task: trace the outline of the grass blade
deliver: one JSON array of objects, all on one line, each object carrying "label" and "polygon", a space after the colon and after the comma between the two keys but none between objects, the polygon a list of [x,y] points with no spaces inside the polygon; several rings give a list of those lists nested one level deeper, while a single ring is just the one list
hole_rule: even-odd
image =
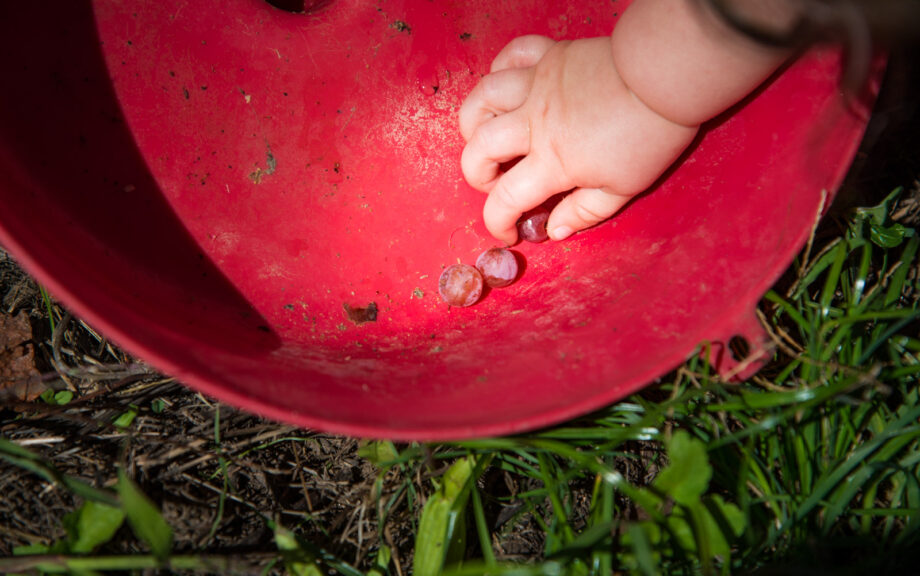
[{"label": "grass blade", "polygon": [[863,444],[828,474],[820,478],[812,493],[806,498],[798,508],[795,515],[795,520],[799,521],[812,512],[814,508],[858,466],[864,465],[866,459],[882,446],[885,442],[904,433],[909,424],[920,418],[920,406],[915,406],[889,425],[884,432],[875,436]]},{"label": "grass blade", "polygon": [[61,485],[76,495],[82,498],[115,507],[120,505],[118,498],[110,491],[98,489],[78,479],[62,473],[49,463],[34,453],[0,436],[0,457],[13,465],[32,472],[52,483]]},{"label": "grass blade", "polygon": [[467,498],[470,492],[477,464],[475,457],[469,455],[454,462],[441,479],[441,485],[437,491],[431,495],[423,508],[415,544],[414,573],[435,575],[441,574],[446,566],[462,559],[456,557],[457,541],[464,536],[463,521]]},{"label": "grass blade", "polygon": [[166,522],[157,508],[126,474],[123,470],[119,470],[117,489],[124,510],[132,529],[139,539],[148,544],[154,556],[164,563],[168,557],[172,547],[173,535],[172,530]]}]

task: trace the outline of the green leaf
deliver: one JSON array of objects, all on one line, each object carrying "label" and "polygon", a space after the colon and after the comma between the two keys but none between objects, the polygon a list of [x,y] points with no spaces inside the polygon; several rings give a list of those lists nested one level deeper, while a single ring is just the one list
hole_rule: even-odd
[{"label": "green leaf", "polygon": [[713,495],[707,498],[705,505],[712,516],[714,521],[718,522],[723,533],[728,529],[728,539],[739,538],[746,528],[747,520],[744,514],[736,505],[724,501],[722,497],[718,495]]},{"label": "green leaf", "polygon": [[457,557],[458,549],[457,541],[465,535],[465,509],[471,483],[474,479],[475,459],[471,456],[457,460],[444,474],[440,488],[430,497],[423,508],[416,539],[413,565],[415,574],[435,575],[440,574],[445,566],[462,559]]},{"label": "green leaf", "polygon": [[712,472],[705,446],[701,441],[690,436],[686,431],[680,430],[674,434],[667,446],[669,464],[658,476],[653,483],[656,488],[667,494],[678,503],[688,506],[698,503],[708,487]]},{"label": "green leaf", "polygon": [[445,564],[450,530],[450,514],[451,502],[438,492],[429,498],[423,509],[416,539],[414,561],[413,559],[414,572],[420,574],[440,574]]},{"label": "green leaf", "polygon": [[914,231],[896,223],[890,226],[870,226],[870,240],[875,244],[884,248],[894,248],[901,244],[905,237],[909,235]]},{"label": "green leaf", "polygon": [[130,409],[124,412],[116,418],[113,422],[113,424],[115,427],[124,429],[130,427],[133,422],[138,414],[136,407],[132,405]]},{"label": "green leaf", "polygon": [[613,522],[589,525],[572,540],[554,554],[554,558],[568,557],[574,559],[582,558],[589,556],[589,552],[610,547],[612,539]]},{"label": "green leaf", "polygon": [[388,568],[391,561],[392,553],[390,548],[385,545],[381,545],[377,552],[374,563],[374,565],[368,573],[367,576],[386,576],[388,572]]},{"label": "green leaf", "polygon": [[289,530],[280,525],[276,525],[274,531],[274,537],[277,548],[282,552],[300,551],[300,547],[294,534]]},{"label": "green leaf", "polygon": [[693,553],[698,553],[697,546],[697,538],[695,537],[694,530],[684,508],[677,507],[667,517],[665,523],[669,532],[675,539],[679,547],[684,550]]},{"label": "green leaf", "polygon": [[850,223],[850,239],[865,238],[865,227],[869,228],[869,241],[883,248],[892,248],[901,244],[905,238],[912,237],[915,231],[900,224],[890,222],[890,215],[904,188],[898,187],[889,194],[882,202],[875,206],[857,208]]},{"label": "green leaf", "polygon": [[635,558],[638,570],[642,575],[649,576],[654,575],[658,573],[657,567],[658,563],[653,552],[650,541],[641,524],[631,524],[628,533],[630,537],[631,550]]},{"label": "green leaf", "polygon": [[91,501],[86,501],[74,515],[73,532],[69,548],[72,553],[81,554],[90,553],[98,547],[111,539],[124,522],[125,514],[122,509]]},{"label": "green leaf", "polygon": [[47,389],[39,396],[41,400],[48,404],[62,406],[71,402],[74,397],[74,393],[69,390],[64,390],[56,391],[52,389]]},{"label": "green leaf", "polygon": [[888,215],[891,213],[893,204],[897,201],[903,191],[903,187],[897,187],[883,200],[878,205],[871,207],[864,207],[856,208],[853,220],[859,223],[859,221],[868,220],[870,224],[878,226],[884,225],[888,219]]},{"label": "green leaf", "polygon": [[166,522],[157,508],[126,474],[121,468],[118,473],[118,479],[117,490],[125,513],[135,535],[149,546],[154,556],[161,562],[167,559],[171,550],[173,538],[172,530]]},{"label": "green leaf", "polygon": [[17,546],[12,549],[13,556],[36,555],[47,554],[51,552],[51,547],[47,545],[39,543],[35,543],[27,545]]},{"label": "green leaf", "polygon": [[703,538],[697,538],[698,542],[705,540],[708,544],[708,550],[711,557],[719,557],[726,561],[731,555],[731,544],[743,530],[745,520],[741,511],[731,503],[727,503],[717,495],[707,498],[706,505],[700,505],[693,510],[693,515],[697,522],[697,530],[703,533]]},{"label": "green leaf", "polygon": [[276,525],[274,532],[275,543],[279,550],[284,554],[286,567],[289,573],[298,576],[323,576],[312,555],[307,553],[300,545],[295,535],[289,530],[280,525]]},{"label": "green leaf", "polygon": [[361,444],[357,451],[357,455],[364,458],[377,467],[383,467],[390,464],[399,458],[399,454],[393,442],[389,441],[368,441]]},{"label": "green leaf", "polygon": [[660,574],[661,551],[667,550],[662,541],[664,537],[661,527],[658,523],[651,521],[644,521],[635,523],[630,523],[627,530],[618,531],[619,535],[619,544],[623,551],[618,556],[620,563],[628,569],[627,573],[649,576]]}]

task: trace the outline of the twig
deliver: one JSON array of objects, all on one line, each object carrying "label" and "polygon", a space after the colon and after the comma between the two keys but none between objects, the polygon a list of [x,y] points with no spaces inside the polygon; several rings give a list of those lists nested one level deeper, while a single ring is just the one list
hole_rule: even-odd
[{"label": "twig", "polygon": [[828,196],[828,191],[822,188],[820,201],[817,212],[813,221],[812,225],[806,245],[802,255],[802,260],[796,277],[803,278],[805,273],[816,234],[825,209]]},{"label": "twig", "polygon": [[[183,473],[181,477],[191,483],[217,494],[221,494],[224,490],[209,483],[194,477],[187,473]],[[225,497],[249,509],[260,512],[259,508],[254,504],[230,491],[225,493]],[[284,515],[295,516],[301,518],[310,519],[314,516],[307,512],[297,510],[285,509],[280,509],[279,512]]]},{"label": "twig", "polygon": [[77,388],[68,375],[69,369],[64,363],[61,357],[61,349],[66,328],[72,317],[71,312],[66,312],[54,328],[52,336],[52,355],[54,364],[57,371],[61,378],[65,383],[70,391],[77,392]]},{"label": "twig", "polygon": [[397,573],[397,576],[404,576],[401,568],[402,562],[399,555],[397,546],[395,544],[392,535],[390,526],[386,526],[384,530],[384,538],[391,551],[392,556]]},{"label": "twig", "polygon": [[766,332],[776,347],[786,354],[791,358],[797,358],[802,354],[803,350],[799,344],[780,327],[771,325],[767,318],[761,310],[757,308],[756,313]]},{"label": "twig", "polygon": [[11,440],[11,442],[20,446],[45,445],[61,443],[68,439],[59,435],[54,437],[43,437],[29,438],[18,440]]}]

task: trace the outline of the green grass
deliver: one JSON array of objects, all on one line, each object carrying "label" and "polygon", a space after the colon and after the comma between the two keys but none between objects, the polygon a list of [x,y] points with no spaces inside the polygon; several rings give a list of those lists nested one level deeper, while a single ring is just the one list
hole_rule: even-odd
[{"label": "green grass", "polygon": [[[920,366],[918,259],[920,234],[889,219],[898,198],[898,190],[877,207],[855,211],[841,235],[799,258],[791,268],[799,272],[789,287],[766,294],[760,312],[776,344],[774,361],[758,376],[740,385],[722,383],[697,353],[653,389],[559,427],[521,436],[431,445],[364,444],[358,453],[381,470],[374,491],[381,535],[393,511],[403,506],[416,513],[414,573],[461,575],[739,574],[758,570],[882,574],[908,572],[920,542],[920,401],[917,383]],[[72,519],[67,543],[54,548],[21,550],[34,555],[0,560],[0,566],[85,574],[115,569],[129,571],[165,565],[177,570],[233,572],[233,558],[210,555],[170,555],[168,528],[124,474],[115,493],[68,478],[21,447],[1,441],[0,456],[105,507],[117,507],[154,554],[122,557],[92,556],[101,537],[86,536],[94,521],[112,523],[111,514],[89,514],[82,525]],[[399,573],[391,546],[382,540],[373,546],[375,553],[362,570],[297,537],[298,529],[266,518],[278,546],[268,566],[286,566],[290,574],[382,575]],[[524,519],[538,529],[543,556],[516,563],[500,562],[494,548]],[[224,491],[231,489],[217,420],[215,436]],[[520,490],[496,490],[486,477],[508,477]],[[513,505],[514,515],[495,530],[494,511]],[[85,543],[78,556],[73,542]]]}]

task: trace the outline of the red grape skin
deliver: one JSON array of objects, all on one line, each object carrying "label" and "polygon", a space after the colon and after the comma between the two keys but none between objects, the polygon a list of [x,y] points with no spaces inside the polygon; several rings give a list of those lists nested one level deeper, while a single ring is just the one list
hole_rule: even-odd
[{"label": "red grape skin", "polygon": [[514,254],[508,249],[499,247],[495,247],[487,250],[480,255],[476,262],[476,267],[481,273],[486,284],[491,287],[498,288],[507,286],[514,282],[518,274],[518,264]]},{"label": "red grape skin", "polygon": [[534,243],[542,242],[548,239],[548,234],[545,226],[549,216],[549,211],[542,207],[538,207],[524,214],[518,221],[517,226],[520,237],[524,240]]},{"label": "red grape skin", "polygon": [[481,297],[483,286],[483,277],[475,267],[464,264],[456,264],[445,268],[439,279],[439,293],[442,299],[451,306],[465,307],[476,303]]}]

